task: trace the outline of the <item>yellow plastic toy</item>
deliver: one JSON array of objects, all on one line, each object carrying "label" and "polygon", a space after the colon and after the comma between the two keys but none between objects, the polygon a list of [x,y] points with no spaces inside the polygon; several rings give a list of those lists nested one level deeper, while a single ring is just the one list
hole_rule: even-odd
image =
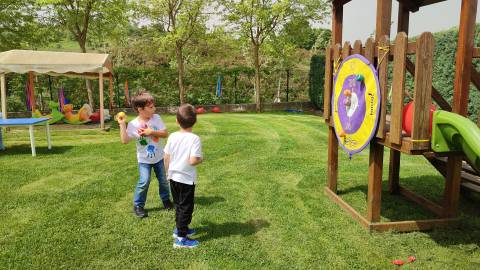
[{"label": "yellow plastic toy", "polygon": [[73,124],[84,124],[91,121],[89,118],[90,116],[88,107],[84,105],[78,112],[79,113],[75,114],[72,113],[73,109],[73,105],[71,104],[65,104],[63,107],[63,111],[65,116],[64,120],[66,123]]}]

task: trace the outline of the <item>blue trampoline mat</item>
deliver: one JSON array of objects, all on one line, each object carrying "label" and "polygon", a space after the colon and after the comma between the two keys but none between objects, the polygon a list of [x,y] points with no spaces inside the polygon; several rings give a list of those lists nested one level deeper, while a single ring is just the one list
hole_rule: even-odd
[{"label": "blue trampoline mat", "polygon": [[0,119],[0,126],[5,126],[24,125],[32,125],[44,122],[49,120],[49,118],[13,118],[11,119]]}]

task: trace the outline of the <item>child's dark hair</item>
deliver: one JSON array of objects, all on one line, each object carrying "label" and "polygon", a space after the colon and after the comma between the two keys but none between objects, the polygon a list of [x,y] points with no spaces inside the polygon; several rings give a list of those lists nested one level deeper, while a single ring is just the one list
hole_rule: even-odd
[{"label": "child's dark hair", "polygon": [[139,112],[138,109],[140,108],[144,108],[148,105],[152,103],[154,103],[154,99],[152,95],[147,91],[143,89],[136,94],[136,95],[131,98],[131,104],[133,109],[137,112]]},{"label": "child's dark hair", "polygon": [[195,110],[193,106],[189,104],[184,104],[179,107],[177,114],[177,120],[180,126],[184,129],[190,128],[191,127],[195,124],[197,119]]}]

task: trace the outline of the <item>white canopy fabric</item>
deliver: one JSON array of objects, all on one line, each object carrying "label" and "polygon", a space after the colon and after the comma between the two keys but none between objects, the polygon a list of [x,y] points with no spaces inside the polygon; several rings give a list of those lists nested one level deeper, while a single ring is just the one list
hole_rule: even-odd
[{"label": "white canopy fabric", "polygon": [[59,75],[75,77],[94,77],[98,78],[99,73],[107,74],[111,73],[112,67],[111,57],[107,54],[82,53],[64,52],[41,51],[23,50],[11,50],[0,53],[0,73],[18,73],[22,74],[32,72],[57,76]]}]

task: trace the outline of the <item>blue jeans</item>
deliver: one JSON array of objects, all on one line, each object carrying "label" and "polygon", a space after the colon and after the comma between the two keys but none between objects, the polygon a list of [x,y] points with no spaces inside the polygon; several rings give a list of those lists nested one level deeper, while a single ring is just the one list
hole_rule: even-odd
[{"label": "blue jeans", "polygon": [[170,191],[168,183],[166,179],[163,159],[157,163],[153,164],[139,163],[139,179],[136,188],[133,201],[135,206],[144,208],[147,197],[148,190],[150,182],[151,170],[153,168],[159,184],[159,195],[162,202],[170,200]]}]

